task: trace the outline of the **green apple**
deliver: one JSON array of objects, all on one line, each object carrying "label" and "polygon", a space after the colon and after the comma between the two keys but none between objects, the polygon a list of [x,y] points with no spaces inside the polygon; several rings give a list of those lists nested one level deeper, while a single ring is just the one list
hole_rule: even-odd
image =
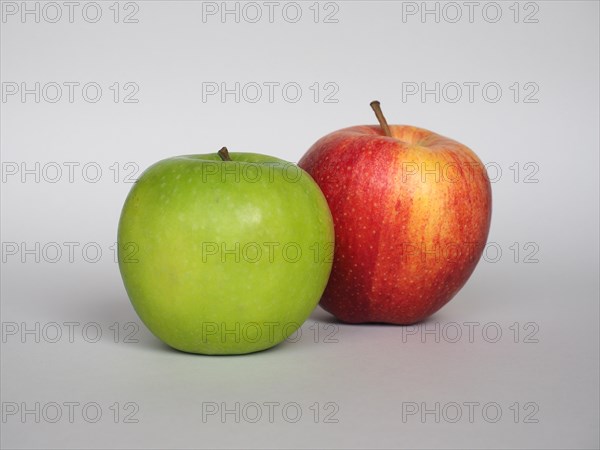
[{"label": "green apple", "polygon": [[208,354],[243,354],[262,350],[278,344],[298,329],[316,306],[327,283],[332,266],[334,233],[332,217],[323,194],[311,176],[295,165],[270,156],[248,153],[228,153],[225,147],[217,154],[178,156],[161,161],[148,168],[135,183],[124,204],[118,228],[119,266],[127,293],[139,317],[157,337],[170,346],[185,352]]}]

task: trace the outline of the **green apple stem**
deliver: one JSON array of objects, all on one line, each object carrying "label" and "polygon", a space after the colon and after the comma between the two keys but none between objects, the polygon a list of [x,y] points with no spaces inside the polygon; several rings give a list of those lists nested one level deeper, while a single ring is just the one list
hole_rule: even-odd
[{"label": "green apple stem", "polygon": [[232,160],[226,147],[222,147],[218,152],[219,157],[223,160],[221,161],[232,161]]},{"label": "green apple stem", "polygon": [[392,135],[390,129],[381,109],[380,102],[376,100],[370,103],[370,105],[374,112],[385,135],[389,137],[393,136]]}]

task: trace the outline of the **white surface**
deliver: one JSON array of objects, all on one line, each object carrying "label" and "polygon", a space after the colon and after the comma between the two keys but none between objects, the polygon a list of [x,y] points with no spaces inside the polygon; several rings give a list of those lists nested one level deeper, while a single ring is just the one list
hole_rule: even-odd
[{"label": "white surface", "polygon": [[[139,1],[138,24],[113,23],[109,2],[102,4],[104,19],[93,25],[75,15],[74,23],[22,22],[11,15],[1,26],[1,82],[98,82],[103,88],[103,99],[91,105],[77,95],[73,102],[21,102],[13,95],[1,104],[3,174],[15,165],[97,163],[104,172],[98,183],[87,182],[78,169],[71,184],[66,169],[58,183],[47,182],[54,172],[41,173],[40,182],[8,175],[1,185],[3,261],[1,310],[3,329],[1,380],[2,408],[47,406],[38,424],[33,415],[6,415],[0,424],[2,448],[599,448],[598,291],[598,2],[539,1],[538,23],[513,22],[512,2],[501,3],[503,15],[499,23],[488,23],[480,16],[455,23],[402,19],[402,2],[339,2],[338,23],[312,23],[312,2],[302,3],[303,20],[291,25],[277,15],[273,23],[202,21],[202,2]],[[127,322],[138,320],[126,297],[110,247],[115,239],[118,214],[130,185],[123,180],[128,161],[140,168],[174,154],[206,153],[227,145],[231,151],[256,151],[296,161],[317,138],[337,128],[374,121],[368,102],[379,98],[390,122],[418,125],[452,137],[473,148],[483,161],[503,170],[493,187],[494,207],[488,259],[482,260],[470,281],[452,302],[418,328],[340,325],[320,309],[304,327],[301,338],[262,353],[236,357],[201,357],[168,350],[141,325],[133,343],[123,343]],[[220,102],[216,96],[202,102],[202,83],[296,82],[304,89],[300,101]],[[473,102],[421,101],[415,95],[402,102],[402,83],[498,82],[504,95],[494,104],[477,94]],[[86,423],[78,406],[71,424],[66,406],[58,423],[48,423],[54,414],[50,402],[97,402],[104,415],[95,423]],[[5,245],[24,243],[29,249],[56,241],[64,250],[60,261],[10,255]],[[202,417],[210,402],[246,409],[246,419],[252,419],[251,401],[262,405],[264,417],[256,423],[231,415]],[[34,335],[7,335],[14,322],[20,331],[36,324],[51,334],[53,321],[61,324],[63,338],[52,344],[53,333],[36,343]],[[114,103],[109,87],[115,82],[138,84],[137,104]],[[314,102],[310,85],[335,82],[339,103]],[[515,103],[510,85],[536,83],[538,103]],[[104,251],[98,263],[86,262],[79,249],[92,241]],[[296,401],[304,414],[296,424],[281,414],[282,405]],[[440,404],[439,424],[433,415],[402,416],[412,405],[431,409]],[[97,343],[86,342],[80,331],[86,323],[91,337],[96,323],[104,333]],[[123,423],[126,402],[137,404],[136,423]],[[493,408],[483,417],[482,405],[496,402],[503,416],[493,424]],[[537,164],[536,183],[523,183],[528,163]],[[70,263],[64,241],[79,244]],[[64,322],[78,322],[72,344]],[[271,424],[265,402],[279,402]],[[464,417],[454,423],[453,401],[460,405]],[[419,334],[438,325],[440,338]],[[536,263],[525,263],[526,255],[537,247]],[[116,184],[110,167],[116,161],[121,171]],[[509,166],[516,162],[521,171],[517,183]],[[479,402],[470,424],[468,402]],[[325,415],[334,409],[337,423],[325,423]],[[117,321],[121,333],[116,344],[111,325]],[[121,414],[116,424],[111,406],[117,401]],[[495,325],[503,331],[500,341],[492,343]],[[452,344],[456,323],[464,336]],[[314,403],[319,402],[320,418],[314,423]],[[478,324],[469,342],[469,322]],[[530,411],[538,423],[524,423]],[[521,250],[515,263],[514,241]],[[515,344],[515,321],[521,331]],[[515,401],[521,414],[515,424]],[[503,254],[494,264],[495,248]]]}]

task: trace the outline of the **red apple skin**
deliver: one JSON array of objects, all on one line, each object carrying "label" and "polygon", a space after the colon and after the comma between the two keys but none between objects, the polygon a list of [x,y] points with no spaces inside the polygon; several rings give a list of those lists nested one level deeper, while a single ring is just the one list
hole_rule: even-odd
[{"label": "red apple skin", "polygon": [[485,247],[491,220],[491,187],[485,168],[474,152],[460,143],[427,130],[410,126],[394,125],[390,127],[391,137],[385,136],[380,126],[357,126],[336,131],[322,138],[314,144],[298,164],[313,177],[323,191],[333,215],[335,231],[335,249],[332,273],[320,302],[321,306],[342,321],[349,323],[377,322],[408,325],[421,321],[441,308],[460,290],[474,270]]}]

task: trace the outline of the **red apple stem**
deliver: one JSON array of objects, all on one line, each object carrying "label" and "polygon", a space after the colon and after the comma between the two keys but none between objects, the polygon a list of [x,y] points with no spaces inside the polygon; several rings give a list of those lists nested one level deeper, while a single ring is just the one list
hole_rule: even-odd
[{"label": "red apple stem", "polygon": [[223,160],[221,161],[232,161],[232,160],[226,147],[222,147],[218,152],[219,157]]},{"label": "red apple stem", "polygon": [[370,105],[374,112],[385,135],[389,137],[393,136],[392,135],[390,129],[381,109],[380,102],[376,100],[370,103]]}]

